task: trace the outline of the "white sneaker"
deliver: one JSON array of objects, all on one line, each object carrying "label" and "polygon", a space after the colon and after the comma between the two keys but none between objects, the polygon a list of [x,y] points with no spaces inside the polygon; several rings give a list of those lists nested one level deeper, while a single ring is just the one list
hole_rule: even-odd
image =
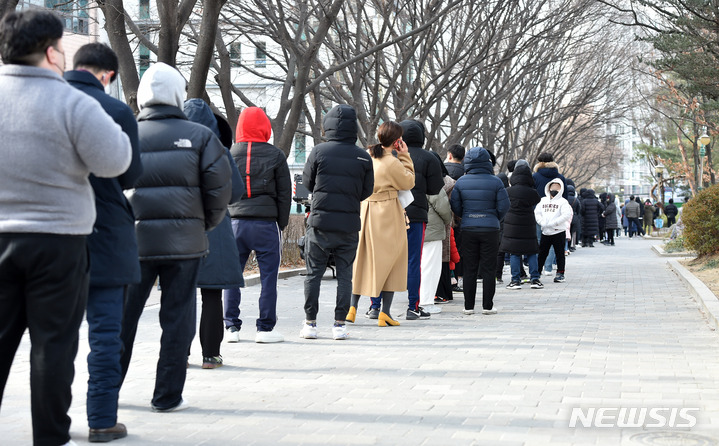
[{"label": "white sneaker", "polygon": [[473,309],[464,309],[462,314],[469,315],[475,314],[475,310]]},{"label": "white sneaker", "polygon": [[552,270],[548,270],[542,269],[542,274],[547,276],[551,276],[552,274]]},{"label": "white sneaker", "polygon": [[273,331],[258,331],[256,335],[255,342],[258,343],[276,343],[285,341],[283,335],[277,332]]},{"label": "white sneaker", "polygon": [[333,334],[333,339],[336,340],[344,340],[349,338],[349,333],[348,333],[346,325],[342,325],[340,326],[333,326],[332,330]]},{"label": "white sneaker", "polygon": [[69,441],[63,445],[60,446],[79,446],[73,441],[71,440]]},{"label": "white sneaker", "polygon": [[240,342],[240,331],[237,327],[233,326],[226,328],[226,342],[231,343],[236,343]]},{"label": "white sneaker", "polygon": [[493,308],[494,309],[489,310],[483,309],[482,312],[483,315],[490,315],[497,314],[497,310]]},{"label": "white sneaker", "polygon": [[308,339],[317,339],[317,330],[316,323],[308,324],[306,321],[303,325],[299,335],[301,338]]},{"label": "white sneaker", "polygon": [[431,305],[422,305],[423,309],[424,307],[425,312],[432,314],[437,314],[442,312],[442,308],[437,305],[433,304],[429,304]]}]

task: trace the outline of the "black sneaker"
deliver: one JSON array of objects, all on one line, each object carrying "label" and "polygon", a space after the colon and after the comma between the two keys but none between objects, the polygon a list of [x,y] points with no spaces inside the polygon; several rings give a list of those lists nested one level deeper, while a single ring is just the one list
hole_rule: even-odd
[{"label": "black sneaker", "polygon": [[366,313],[365,316],[366,317],[370,319],[378,319],[380,311],[379,309],[370,308]]},{"label": "black sneaker", "polygon": [[408,320],[429,319],[431,316],[431,314],[426,312],[421,308],[423,307],[419,307],[419,309],[417,310],[408,309],[406,315],[406,320]]},{"label": "black sneaker", "polygon": [[223,365],[223,360],[222,358],[219,354],[218,356],[210,357],[203,357],[203,361],[202,368],[205,369],[213,369],[219,367]]},{"label": "black sneaker", "polygon": [[503,283],[503,279],[501,278],[496,278],[496,282],[497,284],[501,284]]},{"label": "black sneaker", "polygon": [[439,296],[435,296],[434,301],[435,304],[444,304],[449,302],[449,300],[445,298]]},{"label": "black sneaker", "polygon": [[554,282],[557,283],[561,283],[565,282],[565,279],[564,274],[558,272],[554,278]]},{"label": "black sneaker", "polygon": [[534,289],[543,289],[544,287],[544,286],[539,279],[533,279],[531,283],[531,288]]},{"label": "black sneaker", "polygon": [[452,286],[452,291],[455,292],[459,293],[463,293],[463,288],[462,288],[458,285],[456,284]]},{"label": "black sneaker", "polygon": [[517,290],[522,288],[521,283],[517,281],[513,281],[509,283],[506,288],[509,289],[517,289]]}]

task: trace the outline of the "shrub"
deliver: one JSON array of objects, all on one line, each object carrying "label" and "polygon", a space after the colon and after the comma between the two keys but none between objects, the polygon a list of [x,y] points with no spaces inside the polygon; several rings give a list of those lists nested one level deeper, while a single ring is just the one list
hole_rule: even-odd
[{"label": "shrub", "polygon": [[719,253],[719,183],[701,191],[693,198],[683,206],[682,221],[685,227],[684,232],[684,236],[687,247],[696,251],[699,256],[709,255]]},{"label": "shrub", "polygon": [[683,237],[678,237],[665,243],[664,248],[665,252],[669,253],[680,252],[685,251],[685,242]]}]

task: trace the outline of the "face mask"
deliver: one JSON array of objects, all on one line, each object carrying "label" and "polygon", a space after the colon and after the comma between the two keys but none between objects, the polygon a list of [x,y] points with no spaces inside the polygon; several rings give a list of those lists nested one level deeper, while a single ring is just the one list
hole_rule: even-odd
[{"label": "face mask", "polygon": [[550,193],[551,196],[554,197],[558,194],[559,191],[555,190],[551,190]]}]

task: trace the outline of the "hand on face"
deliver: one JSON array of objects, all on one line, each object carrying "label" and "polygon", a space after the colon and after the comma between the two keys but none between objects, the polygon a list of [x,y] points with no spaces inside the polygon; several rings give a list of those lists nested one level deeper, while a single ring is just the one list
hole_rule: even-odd
[{"label": "hand on face", "polygon": [[406,153],[408,152],[408,148],[405,142],[400,138],[394,144],[394,149],[399,153]]}]

